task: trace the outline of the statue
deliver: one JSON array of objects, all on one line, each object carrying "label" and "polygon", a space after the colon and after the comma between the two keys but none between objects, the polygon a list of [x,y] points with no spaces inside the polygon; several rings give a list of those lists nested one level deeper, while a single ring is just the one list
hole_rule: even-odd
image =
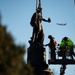
[{"label": "statue", "polygon": [[[49,22],[50,23],[51,22],[50,18],[47,20],[45,20],[42,16],[42,10],[40,1],[42,0],[36,0],[36,8],[36,12],[32,15],[30,23],[33,28],[33,32],[32,35],[31,40],[29,40],[30,45],[27,51],[28,51],[27,55],[28,53],[27,58],[27,63],[28,63],[33,67],[34,71],[34,75],[49,75],[50,73],[50,69],[48,68],[48,64],[46,62],[46,49],[45,49],[43,44],[44,38],[44,34],[42,26],[42,21]],[[38,3],[37,2],[39,2],[39,5],[37,6]]]},{"label": "statue", "polygon": [[50,24],[51,20],[49,17],[48,20],[44,19],[42,16],[42,10],[40,2],[38,6],[36,9],[36,11],[33,15],[31,19],[30,23],[33,28],[33,31],[31,39],[29,42],[30,44],[33,43],[43,44],[44,38],[44,34],[42,25],[42,21],[49,22]]}]

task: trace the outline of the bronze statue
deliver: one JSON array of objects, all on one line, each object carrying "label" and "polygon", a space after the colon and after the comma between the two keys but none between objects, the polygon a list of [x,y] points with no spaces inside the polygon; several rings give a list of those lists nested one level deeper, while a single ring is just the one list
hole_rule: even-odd
[{"label": "bronze statue", "polygon": [[50,24],[51,20],[49,17],[48,20],[44,19],[42,16],[42,9],[40,3],[39,4],[38,8],[37,8],[35,13],[33,15],[31,19],[30,23],[33,28],[33,31],[31,39],[29,42],[30,43],[36,43],[43,44],[44,38],[44,34],[42,25],[42,21],[49,22]]}]

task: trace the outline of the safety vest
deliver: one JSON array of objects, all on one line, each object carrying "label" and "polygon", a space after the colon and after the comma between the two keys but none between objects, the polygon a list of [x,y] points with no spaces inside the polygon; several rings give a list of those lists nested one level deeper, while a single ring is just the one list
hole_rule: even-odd
[{"label": "safety vest", "polygon": [[63,40],[61,42],[60,47],[66,47],[66,45],[68,50],[69,50],[74,47],[74,45],[71,39],[69,38],[68,37],[67,41]]}]

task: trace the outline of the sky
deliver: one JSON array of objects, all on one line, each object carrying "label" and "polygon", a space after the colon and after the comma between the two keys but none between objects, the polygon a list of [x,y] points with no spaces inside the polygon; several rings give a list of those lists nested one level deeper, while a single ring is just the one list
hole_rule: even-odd
[{"label": "sky", "polygon": [[[74,0],[41,0],[42,4],[42,9],[43,7],[42,14],[45,19],[51,18],[51,23],[48,23],[42,22],[42,24],[45,36],[44,43],[45,44],[49,43],[48,35],[52,35],[56,39],[57,43],[60,43],[63,37],[67,36],[67,37],[71,38],[75,45],[75,32],[74,34],[75,30],[75,9]],[[27,49],[29,46],[28,40],[29,42],[31,35],[32,37],[32,27],[30,25],[30,21],[32,16],[35,11],[36,7],[36,0],[0,0],[0,9],[2,16],[2,24],[6,26],[7,26],[7,31],[11,33],[14,39],[17,44],[25,44],[26,46]],[[72,75],[75,75],[75,65],[67,65],[66,73],[63,75],[71,75],[72,72]],[[58,65],[52,65],[48,66],[52,69],[56,69],[55,70],[59,75],[59,72],[60,66]],[[47,61],[49,58],[48,54],[49,52],[48,47],[46,47],[46,51],[47,57],[46,55],[47,59],[46,57]],[[66,23],[66,26],[60,26],[55,23]],[[26,56],[25,54],[25,58],[26,60]]]}]

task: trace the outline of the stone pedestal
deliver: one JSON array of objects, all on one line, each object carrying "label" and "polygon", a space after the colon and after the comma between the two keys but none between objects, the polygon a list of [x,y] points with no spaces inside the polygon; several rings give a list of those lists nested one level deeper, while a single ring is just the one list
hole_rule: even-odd
[{"label": "stone pedestal", "polygon": [[31,65],[33,67],[34,71],[34,75],[50,75],[50,69],[48,68],[48,64],[46,64],[46,51],[44,47],[42,45],[38,44],[34,44],[30,45],[30,47],[28,49],[28,54],[27,52],[28,56],[27,55],[28,59],[27,57],[27,63]]}]

